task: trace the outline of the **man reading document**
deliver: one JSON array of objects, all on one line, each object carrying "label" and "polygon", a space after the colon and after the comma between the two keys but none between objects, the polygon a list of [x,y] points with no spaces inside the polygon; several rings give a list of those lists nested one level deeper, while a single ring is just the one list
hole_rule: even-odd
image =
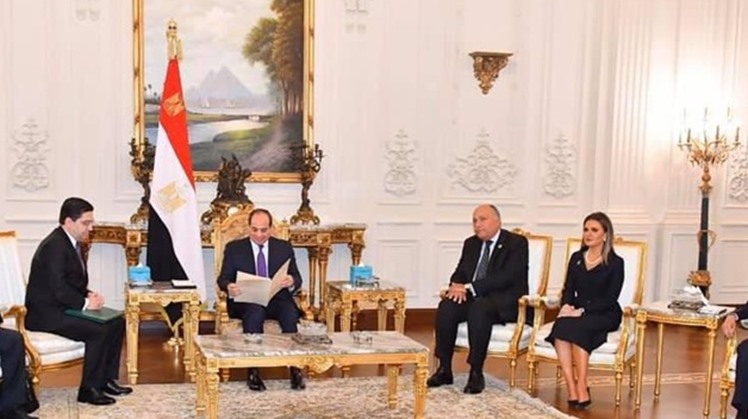
[{"label": "man reading document", "polygon": [[[241,319],[244,333],[262,333],[265,319],[276,319],[284,333],[295,333],[301,314],[291,294],[302,286],[302,281],[291,244],[287,241],[271,237],[272,217],[268,210],[257,208],[250,212],[248,219],[250,237],[233,241],[227,244],[224,250],[222,266],[217,282],[219,287],[228,294],[228,312],[230,317]],[[237,276],[247,277],[246,273],[254,276],[249,276],[248,281],[258,281],[264,277],[267,282],[261,290],[248,298],[237,283]],[[262,391],[266,389],[257,368],[249,368],[247,381],[248,387],[254,391]],[[290,367],[291,389],[301,390],[306,387],[299,367]],[[263,299],[258,299],[257,295],[265,295],[269,300],[266,305],[258,304]],[[270,290],[275,283],[281,289],[272,295]],[[277,272],[286,269],[286,274],[276,277]]]}]

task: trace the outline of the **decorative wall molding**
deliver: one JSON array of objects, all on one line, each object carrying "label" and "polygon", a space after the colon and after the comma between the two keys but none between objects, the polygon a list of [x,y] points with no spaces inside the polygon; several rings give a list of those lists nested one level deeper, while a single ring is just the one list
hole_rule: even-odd
[{"label": "decorative wall molding", "polygon": [[100,0],[75,0],[75,15],[78,21],[84,21],[88,20],[92,22],[95,22],[99,20],[101,12],[100,7]]},{"label": "decorative wall molding", "polygon": [[455,162],[449,165],[447,173],[452,180],[451,184],[452,188],[460,188],[470,192],[492,193],[502,189],[509,189],[514,185],[518,170],[515,164],[507,157],[494,151],[489,142],[489,135],[485,129],[481,129],[475,146],[467,156],[455,158]]},{"label": "decorative wall molding", "polygon": [[417,184],[417,176],[415,171],[415,167],[417,144],[413,141],[408,139],[408,136],[401,128],[395,136],[396,140],[387,142],[385,146],[385,156],[389,168],[384,176],[384,188],[386,192],[399,197],[415,193]]},{"label": "decorative wall molding", "polygon": [[20,132],[17,132],[12,135],[13,146],[16,156],[16,161],[11,168],[11,172],[12,186],[23,189],[28,192],[32,192],[49,187],[50,179],[50,172],[45,162],[51,150],[48,145],[48,133],[41,130],[33,118],[29,118],[21,127]]},{"label": "decorative wall molding", "polygon": [[547,144],[545,150],[545,173],[543,177],[543,187],[546,194],[558,199],[573,195],[576,190],[576,182],[573,164],[576,159],[576,147],[563,133],[559,133],[558,137]]},{"label": "decorative wall molding", "polygon": [[727,186],[728,190],[728,194],[730,198],[742,203],[748,202],[748,146],[743,145],[740,149],[732,154],[729,159]]},{"label": "decorative wall molding", "polygon": [[349,32],[356,29],[360,32],[364,31],[366,27],[366,18],[368,14],[368,0],[345,0],[344,3],[346,18],[345,28]]}]

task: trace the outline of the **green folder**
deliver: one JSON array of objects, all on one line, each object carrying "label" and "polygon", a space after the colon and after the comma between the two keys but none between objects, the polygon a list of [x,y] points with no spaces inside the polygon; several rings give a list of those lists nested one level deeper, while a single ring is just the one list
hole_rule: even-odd
[{"label": "green folder", "polygon": [[92,321],[103,324],[108,322],[123,315],[123,311],[113,309],[107,307],[103,307],[98,310],[87,310],[65,309],[64,314]]}]

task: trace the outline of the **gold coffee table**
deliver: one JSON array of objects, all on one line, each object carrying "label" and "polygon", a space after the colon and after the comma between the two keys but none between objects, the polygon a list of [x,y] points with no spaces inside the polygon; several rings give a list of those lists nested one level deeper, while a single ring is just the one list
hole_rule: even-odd
[{"label": "gold coffee table", "polygon": [[[246,342],[243,334],[199,335],[195,338],[197,365],[197,390],[196,409],[199,416],[207,410],[207,418],[212,419],[218,418],[218,400],[219,370],[225,368],[236,368],[286,366],[307,367],[314,373],[321,373],[334,366],[341,367],[369,364],[389,364],[388,373],[388,406],[393,410],[397,405],[397,383],[399,366],[403,364],[415,364],[414,379],[414,418],[423,418],[425,413],[426,395],[426,380],[428,368],[428,348],[413,340],[397,332],[367,332],[372,338],[370,342],[356,343],[351,333],[332,333],[327,335],[332,339],[332,344],[298,343],[292,339],[293,334],[264,334],[260,343]],[[306,392],[314,392],[314,380],[307,385]]]},{"label": "gold coffee table", "polygon": [[146,287],[131,287],[127,284],[125,285],[126,303],[125,310],[127,341],[127,359],[126,363],[128,376],[130,384],[137,384],[138,374],[138,342],[141,304],[148,303],[153,303],[165,306],[170,303],[182,303],[184,324],[184,363],[185,369],[193,382],[196,374],[194,364],[194,347],[193,342],[199,323],[199,295],[196,289],[174,289],[169,282],[154,282],[152,286]]},{"label": "gold coffee table", "polygon": [[712,380],[714,365],[714,355],[716,334],[722,320],[729,314],[733,312],[735,308],[728,308],[718,315],[707,315],[692,311],[668,309],[669,301],[659,301],[643,304],[637,311],[636,318],[637,352],[636,356],[637,374],[635,404],[636,408],[640,408],[641,400],[642,382],[645,340],[645,330],[648,322],[657,323],[658,333],[657,352],[655,378],[654,399],[659,400],[661,384],[662,357],[664,338],[664,325],[675,325],[697,327],[702,327],[708,330],[708,358],[703,411],[703,418],[709,417]]},{"label": "gold coffee table", "polygon": [[333,332],[335,316],[340,313],[340,327],[342,332],[348,332],[357,328],[357,318],[361,308],[360,304],[376,304],[378,312],[378,331],[384,331],[386,326],[388,303],[392,302],[394,313],[396,331],[404,334],[406,296],[404,287],[385,281],[379,281],[379,286],[364,286],[354,287],[347,281],[329,281],[325,284],[327,289],[325,307],[328,332]]}]

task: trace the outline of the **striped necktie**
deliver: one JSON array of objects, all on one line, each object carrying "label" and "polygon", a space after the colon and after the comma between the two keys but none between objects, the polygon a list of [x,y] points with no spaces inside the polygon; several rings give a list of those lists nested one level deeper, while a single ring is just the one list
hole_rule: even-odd
[{"label": "striped necktie", "polygon": [[493,241],[489,240],[484,242],[482,255],[476,270],[475,281],[484,280],[486,275],[489,263],[490,257],[490,247]]}]

